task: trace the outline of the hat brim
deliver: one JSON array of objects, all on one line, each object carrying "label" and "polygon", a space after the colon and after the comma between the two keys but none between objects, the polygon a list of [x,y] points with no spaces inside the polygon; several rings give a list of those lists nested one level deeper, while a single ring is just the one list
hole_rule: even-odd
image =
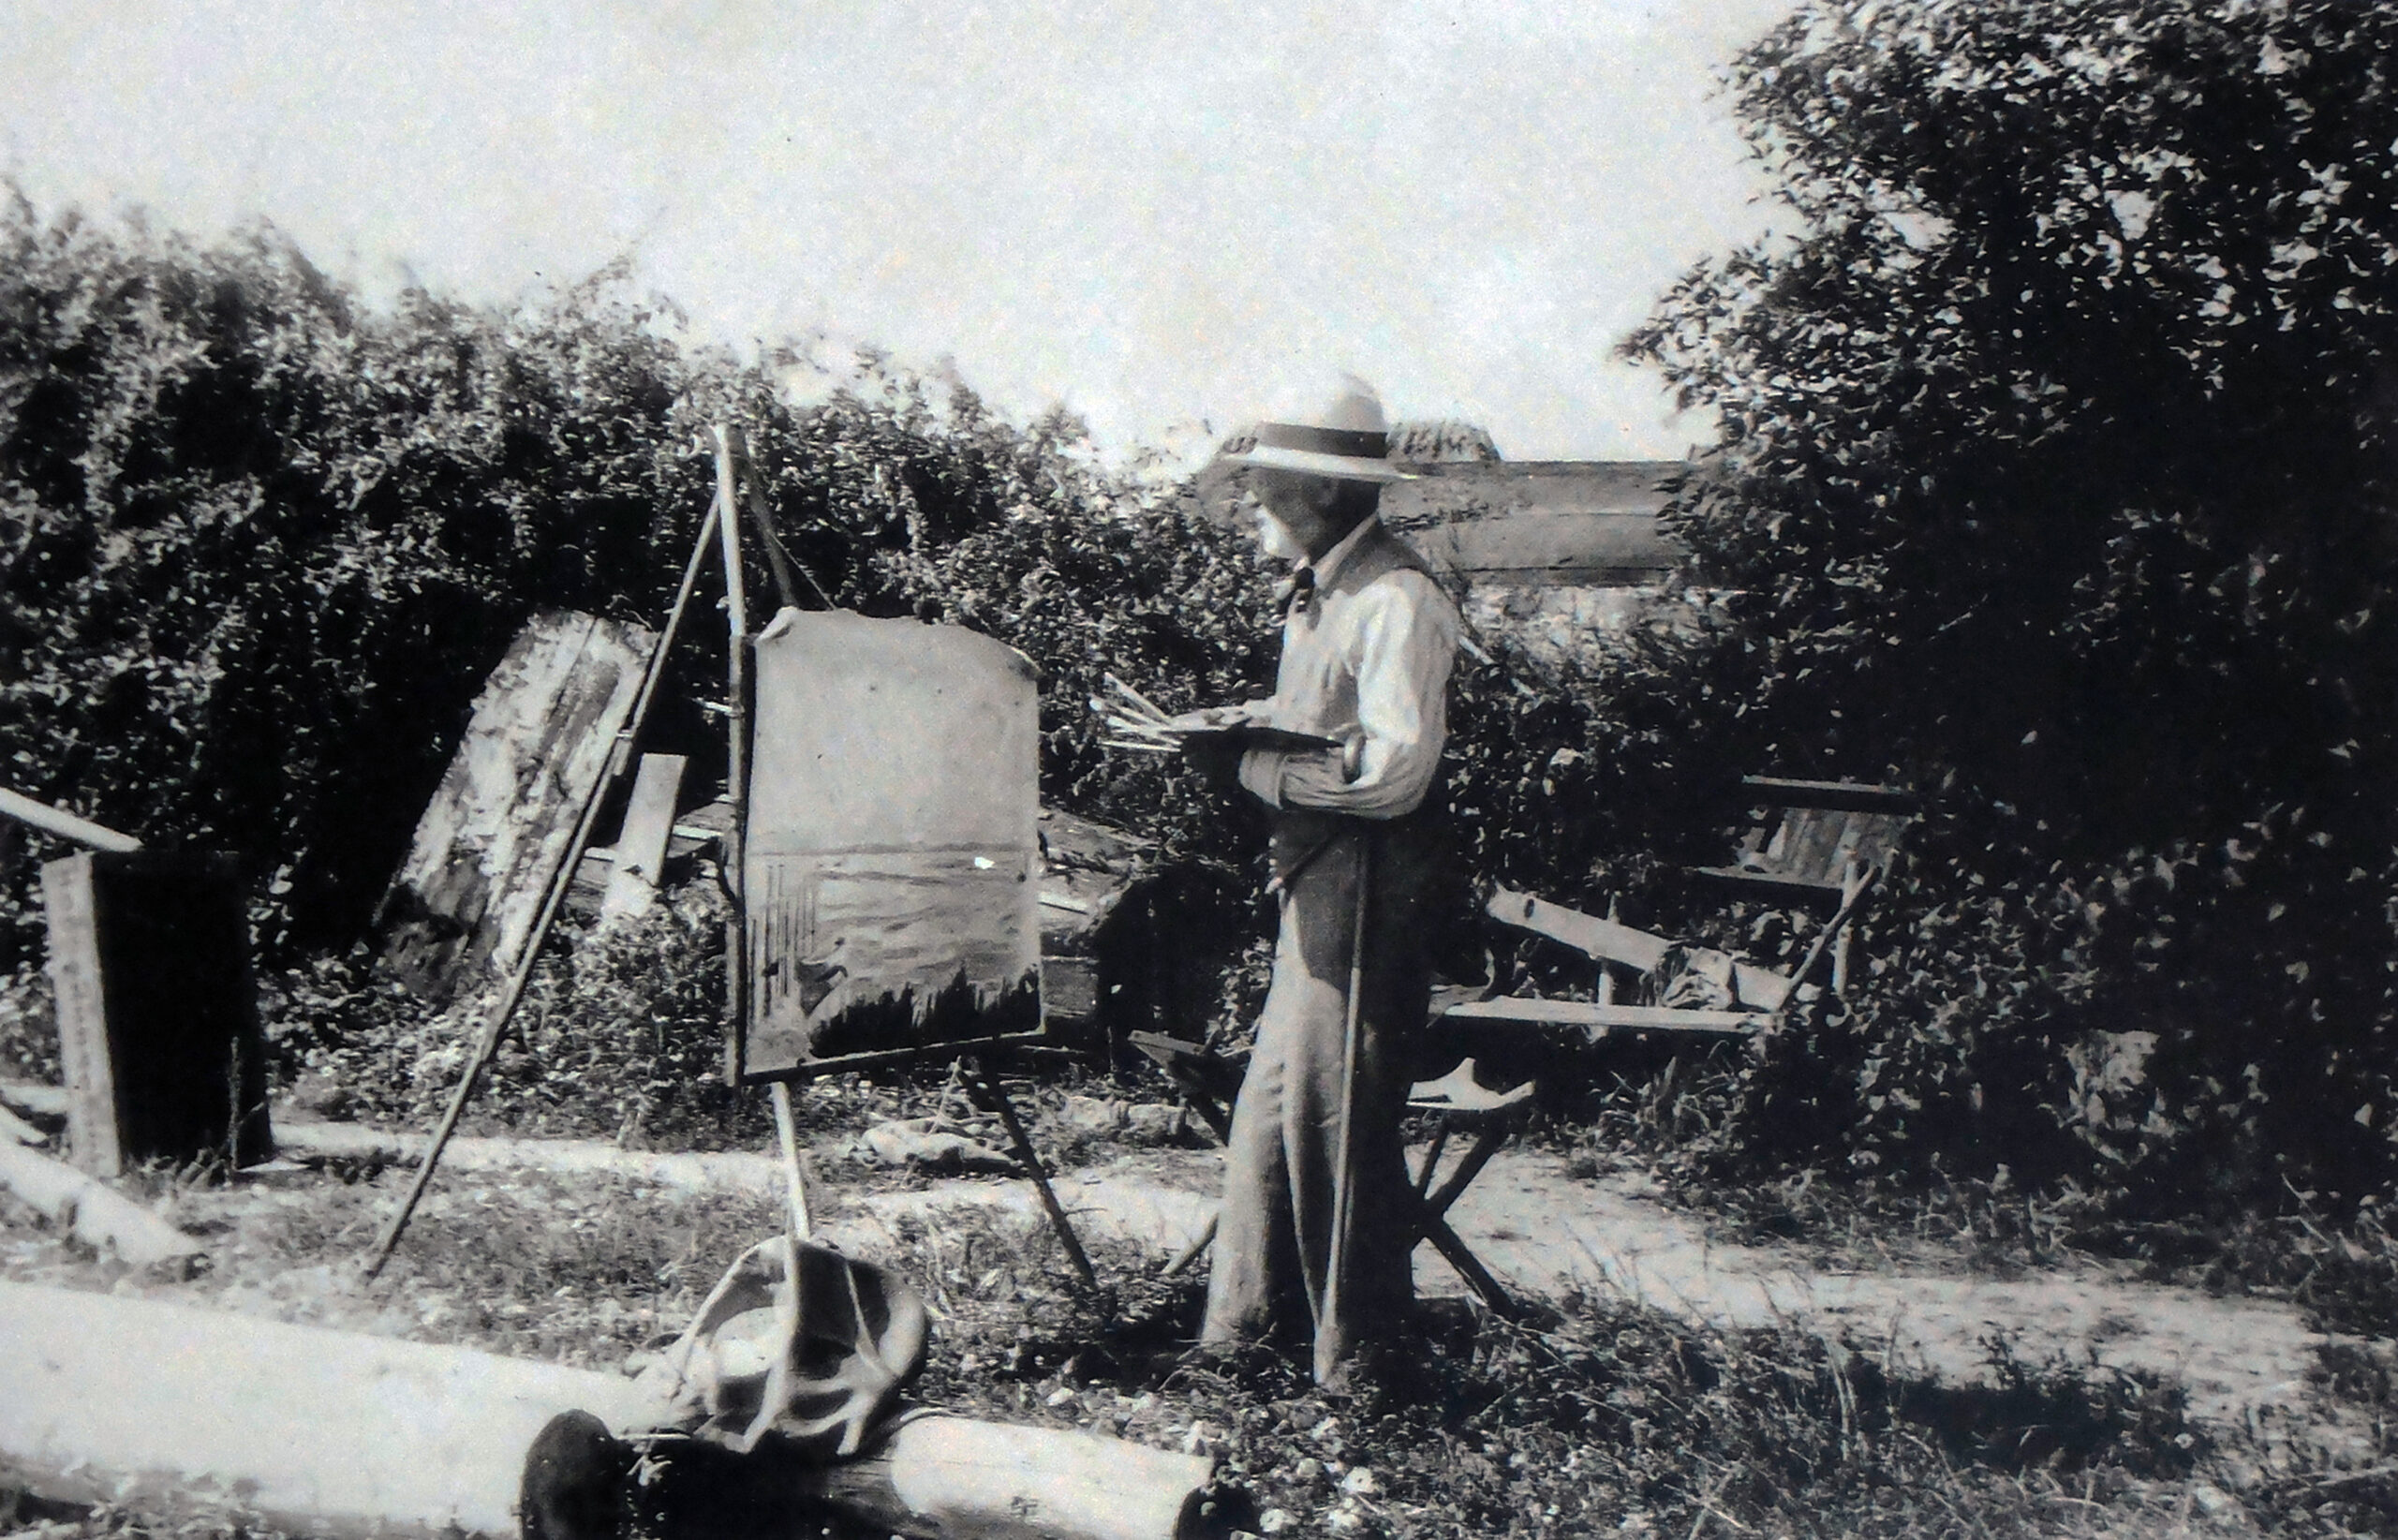
[{"label": "hat brim", "polygon": [[1388,461],[1340,455],[1259,445],[1240,453],[1221,455],[1218,463],[1296,471],[1334,479],[1385,483],[1418,479],[1411,473],[1399,470]]}]

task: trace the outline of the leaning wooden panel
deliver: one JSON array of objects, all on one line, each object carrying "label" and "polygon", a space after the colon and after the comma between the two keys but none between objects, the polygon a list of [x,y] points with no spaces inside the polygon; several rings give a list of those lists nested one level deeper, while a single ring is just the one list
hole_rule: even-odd
[{"label": "leaning wooden panel", "polygon": [[1040,1027],[1037,795],[1038,700],[1031,663],[1000,643],[964,629],[832,612],[789,615],[756,644],[756,703],[745,874],[752,1005],[734,1059],[743,1080],[783,1078],[845,1061],[948,1047],[1035,1030]]},{"label": "leaning wooden panel", "polygon": [[419,824],[410,853],[382,901],[377,925],[385,935],[382,970],[427,1000],[445,1000],[515,964],[592,785],[604,774],[637,692],[652,636],[643,628],[577,614],[539,615],[521,632],[478,698],[465,738]]}]

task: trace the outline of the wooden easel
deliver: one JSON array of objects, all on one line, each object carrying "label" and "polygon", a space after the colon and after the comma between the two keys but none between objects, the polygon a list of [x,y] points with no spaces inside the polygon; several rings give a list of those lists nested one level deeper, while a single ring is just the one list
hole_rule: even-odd
[{"label": "wooden easel", "polygon": [[[748,753],[749,633],[747,617],[746,586],[735,523],[729,519],[719,523],[731,637],[728,654],[731,748],[727,790],[732,817],[723,852],[726,888],[732,901],[727,938],[729,1016],[737,1030],[747,1017],[749,998],[744,856],[748,818]],[[1046,1216],[1086,1289],[1096,1291],[1096,1274],[1056,1194],[1050,1177],[1004,1088],[980,1055],[950,1051],[953,1063],[969,1071],[997,1110],[1015,1153],[1034,1185]],[[804,1160],[798,1147],[789,1075],[779,1075],[767,1083],[783,1159],[792,1234],[803,1240],[811,1235]],[[796,578],[806,570],[789,557],[777,535],[762,495],[752,483],[748,489],[749,510],[765,549],[779,597],[786,607],[800,608]],[[737,428],[715,428],[718,506],[731,510],[740,496],[739,461],[745,457]],[[739,1081],[737,1059],[728,1036],[728,1077]],[[808,573],[807,580],[824,607],[834,608],[829,597]],[[935,1058],[936,1049],[898,1057],[899,1060]]]},{"label": "wooden easel", "polygon": [[[719,424],[713,429],[717,485],[664,628],[651,649],[635,703],[605,772],[596,779],[521,954],[482,1029],[401,1207],[387,1224],[364,1262],[363,1276],[371,1281],[389,1260],[422,1197],[471,1095],[521,1001],[609,793],[636,759],[634,750],[711,544],[718,548],[727,587],[729,746],[727,796],[732,815],[720,852],[725,889],[731,901],[726,935],[728,1022],[735,1032],[745,1021],[749,1000],[744,875],[748,797],[749,633],[739,526],[743,446],[738,428]],[[1048,1219],[1086,1289],[1096,1291],[1096,1274],[1054,1192],[1047,1171],[996,1076],[970,1044],[877,1056],[880,1062],[903,1062],[948,1052],[954,1062],[967,1064],[998,1111],[1018,1159],[1030,1176]],[[788,1075],[768,1082],[785,1177],[787,1214],[795,1238],[809,1239],[813,1231]],[[836,607],[814,576],[792,561],[777,537],[763,495],[751,483],[747,503],[783,604],[800,608],[799,582],[804,578],[823,608]],[[728,1032],[727,1079],[741,1081]]]}]

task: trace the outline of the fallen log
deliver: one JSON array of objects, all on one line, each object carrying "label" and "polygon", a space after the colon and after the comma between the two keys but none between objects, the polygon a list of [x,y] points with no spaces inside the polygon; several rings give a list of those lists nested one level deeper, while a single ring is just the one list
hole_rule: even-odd
[{"label": "fallen log", "polygon": [[[160,1514],[232,1512],[324,1540],[433,1540],[441,1534],[513,1535],[512,1509],[528,1448],[552,1416],[581,1408],[621,1434],[648,1429],[662,1408],[623,1376],[111,1296],[0,1282],[0,1481],[60,1502],[109,1502]],[[744,1533],[784,1540],[816,1533],[827,1509],[931,1540],[1198,1540],[1219,1526],[1206,1507],[1213,1462],[1101,1437],[928,1414],[904,1422],[865,1459],[828,1467],[681,1443],[673,1459],[697,1478],[682,1484],[693,1505],[738,1509]],[[676,1512],[670,1493],[669,1534],[727,1534],[705,1512]]]},{"label": "fallen log", "polygon": [[669,1540],[792,1540],[804,1514],[829,1508],[887,1533],[930,1540],[1200,1540],[1230,1531],[1212,1488],[1213,1461],[1090,1434],[990,1423],[943,1414],[918,1413],[857,1459],[828,1466],[806,1463],[765,1444],[747,1457],[712,1445],[679,1442],[651,1448],[663,1475],[655,1498],[656,1529]]},{"label": "fallen log", "polygon": [[507,1536],[523,1459],[535,1433],[556,1413],[582,1406],[617,1428],[646,1423],[655,1404],[624,1377],[509,1359],[486,1354],[276,1323],[140,1300],[0,1282],[0,1481],[60,1502],[110,1502],[170,1516],[230,1509],[288,1532],[335,1540],[434,1540],[447,1530]]},{"label": "fallen log", "polygon": [[98,1251],[111,1251],[129,1266],[147,1266],[193,1256],[204,1250],[202,1243],[123,1194],[62,1162],[9,1140],[0,1140],[0,1186],[43,1214],[52,1223],[68,1229],[75,1238]]}]

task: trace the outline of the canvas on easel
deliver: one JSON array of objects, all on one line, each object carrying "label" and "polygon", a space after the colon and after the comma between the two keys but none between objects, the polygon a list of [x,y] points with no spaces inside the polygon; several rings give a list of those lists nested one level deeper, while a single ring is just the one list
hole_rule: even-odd
[{"label": "canvas on easel", "polygon": [[747,1083],[799,1077],[881,1059],[950,1053],[1037,1034],[1041,1021],[1038,913],[1038,700],[1033,667],[1019,652],[969,629],[841,613],[785,611],[758,640],[742,890],[748,915],[748,1008],[735,1046],[736,1076]]}]

